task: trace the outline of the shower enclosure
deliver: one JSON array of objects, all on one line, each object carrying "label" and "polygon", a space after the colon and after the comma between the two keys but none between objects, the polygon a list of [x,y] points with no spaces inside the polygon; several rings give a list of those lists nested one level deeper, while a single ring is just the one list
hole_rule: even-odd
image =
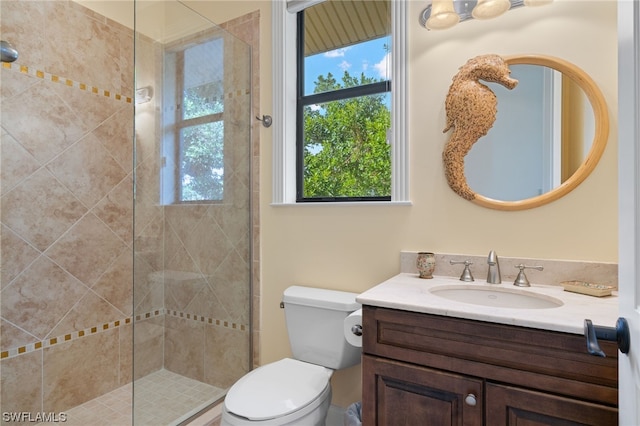
[{"label": "shower enclosure", "polygon": [[257,16],[246,16],[218,26],[176,1],[108,2],[1,0],[0,5],[0,35],[19,52],[17,60],[1,64],[0,118],[1,122],[0,181],[1,262],[0,319],[1,425],[27,421],[86,425],[178,425],[222,398],[230,385],[250,369],[252,353],[252,270],[257,263],[253,231],[257,226],[257,214],[252,211],[256,134],[252,130],[252,94],[255,83],[252,70],[251,34],[257,34]]}]

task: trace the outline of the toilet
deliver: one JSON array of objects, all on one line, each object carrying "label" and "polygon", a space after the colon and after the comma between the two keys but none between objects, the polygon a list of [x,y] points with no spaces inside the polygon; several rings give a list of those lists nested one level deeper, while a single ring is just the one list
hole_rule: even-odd
[{"label": "toilet", "polygon": [[260,367],[246,374],[229,389],[223,405],[221,425],[236,426],[253,425],[272,425],[276,426],[293,425],[318,426],[324,425],[331,401],[330,379],[334,370],[341,369],[361,363],[361,348],[349,344],[345,338],[344,321],[349,314],[361,308],[354,293],[298,286],[291,286],[284,291],[283,300],[287,329],[293,356]]}]

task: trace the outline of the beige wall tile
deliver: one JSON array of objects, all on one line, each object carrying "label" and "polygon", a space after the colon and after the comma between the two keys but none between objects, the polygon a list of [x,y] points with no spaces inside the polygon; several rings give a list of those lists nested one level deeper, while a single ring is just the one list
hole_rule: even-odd
[{"label": "beige wall tile", "polygon": [[[93,90],[81,90],[76,86],[69,86],[65,84],[47,82],[48,86],[72,110],[75,115],[75,121],[81,123],[85,129],[92,131],[107,119],[112,116],[120,109],[128,105],[124,101],[113,98],[117,94],[123,95],[119,92],[109,91],[106,87],[99,85],[97,87],[98,91],[94,94]],[[91,84],[93,89],[97,85],[90,81],[74,79],[63,74],[59,76],[81,83]],[[109,96],[105,96],[105,92],[109,92]]]},{"label": "beige wall tile", "polygon": [[133,296],[134,302],[134,314],[143,314],[163,307],[164,298],[162,277],[161,273],[155,271],[142,259],[136,255],[134,273],[134,292]]},{"label": "beige wall tile", "polygon": [[185,312],[187,312],[207,318],[218,319],[229,319],[230,316],[222,301],[218,299],[210,284],[207,284],[202,290],[198,297],[197,297],[185,308]]},{"label": "beige wall tile", "polygon": [[[2,84],[2,90],[0,90],[0,99],[4,102],[15,97],[18,97],[30,87],[34,85],[39,84],[41,80],[29,74],[12,71],[3,67],[0,71],[0,76]],[[1,9],[4,3],[0,4]],[[3,125],[3,135],[5,131]]]},{"label": "beige wall tile", "polygon": [[47,165],[48,170],[86,206],[91,208],[126,177],[128,172],[118,164],[93,134],[88,134]]},{"label": "beige wall tile", "polygon": [[121,312],[122,318],[131,316],[133,312],[133,255],[131,250],[127,249],[122,252],[120,256],[116,259],[100,277],[91,289]]},{"label": "beige wall tile", "polygon": [[2,316],[40,339],[44,339],[71,308],[88,290],[83,284],[46,257],[40,256],[30,267],[2,292],[1,308]]},{"label": "beige wall tile", "polygon": [[[53,74],[63,75],[76,81],[87,82],[107,90],[116,91],[122,90],[121,50],[119,45],[120,37],[120,30],[94,19],[89,15],[85,13],[86,9],[74,7],[65,1],[45,2],[48,20],[45,26],[45,36],[42,41],[42,49],[45,53],[45,68]],[[69,27],[69,22],[73,22],[73,29],[71,34]]]},{"label": "beige wall tile", "polygon": [[215,295],[225,308],[229,316],[223,319],[242,324],[249,324],[249,310],[248,306],[250,298],[250,290],[248,287],[250,273],[249,272],[250,265],[234,251],[231,251],[223,262],[211,277],[209,277],[209,284]]},{"label": "beige wall tile", "polygon": [[133,182],[131,174],[118,184],[101,200],[96,204],[92,211],[95,215],[107,225],[125,244],[130,245],[133,243],[133,198],[132,194]]},{"label": "beige wall tile", "polygon": [[101,123],[93,132],[96,137],[124,170],[131,171],[133,158],[133,151],[132,146],[134,134],[133,127],[133,106],[129,104],[119,105],[119,109],[112,115]]},{"label": "beige wall tile", "polygon": [[37,342],[38,338],[16,327],[12,324],[3,319],[0,319],[0,350],[4,351],[13,348]]},{"label": "beige wall tile", "polygon": [[1,289],[11,283],[13,279],[17,277],[26,267],[38,257],[39,252],[7,227],[2,225],[0,233],[1,240],[0,243],[1,260],[2,264],[1,271]]},{"label": "beige wall tile", "polygon": [[[19,357],[4,359],[0,361],[0,375],[2,383],[1,393],[2,409],[3,412],[32,412],[30,413],[42,412],[42,349]],[[1,425],[10,424],[2,422]]]},{"label": "beige wall tile", "polygon": [[66,104],[64,99],[59,96],[53,88],[56,84],[50,83],[42,80],[18,95],[5,101],[2,106],[2,125],[8,131],[25,147],[30,154],[42,164],[50,160],[79,139],[90,129],[76,116],[76,112]]},{"label": "beige wall tile", "polygon": [[205,355],[204,366],[204,381],[209,384],[223,388],[229,387],[240,377],[249,371],[249,332],[226,328],[225,327],[205,326],[205,340],[204,351]]},{"label": "beige wall tile", "polygon": [[44,37],[44,30],[48,21],[47,13],[44,1],[26,1],[4,0],[0,4],[2,15],[2,38],[13,43],[20,43],[20,62],[42,69],[44,65],[44,58],[46,53],[42,48],[42,41]]},{"label": "beige wall tile", "polygon": [[[133,31],[69,1],[8,1],[1,1],[3,35],[19,45],[20,57],[18,63],[28,67],[29,74],[21,73],[18,67],[1,70],[2,126],[1,178],[2,184],[2,296],[0,333],[3,346],[21,346],[46,336],[99,325],[130,315],[132,310],[132,181],[127,176],[132,170],[133,106],[114,95],[133,95]],[[46,405],[42,405],[43,377],[41,372],[43,349],[2,360],[2,408],[26,411],[61,410],[131,380],[131,327],[83,337],[45,349]],[[77,278],[90,285],[95,282],[94,291],[90,291]],[[86,212],[97,203],[94,215]],[[8,321],[29,332],[32,336],[11,325]],[[51,80],[59,76],[62,83]]]},{"label": "beige wall tile", "polygon": [[92,291],[88,291],[72,308],[50,333],[51,336],[58,336],[90,328],[93,326],[101,326],[104,324],[123,319],[122,313],[102,298]]},{"label": "beige wall tile", "polygon": [[220,227],[212,218],[205,216],[198,223],[192,232],[183,241],[185,248],[201,272],[206,275],[212,275],[224,260],[233,247],[233,246]]},{"label": "beige wall tile", "polygon": [[202,322],[166,316],[165,321],[164,367],[168,370],[196,380],[203,381],[204,371],[204,356],[203,352],[204,330],[204,323]]},{"label": "beige wall tile", "polygon": [[193,234],[194,230],[197,225],[203,218],[206,214],[209,207],[210,206],[201,204],[202,205],[169,205],[164,208],[166,223],[175,232],[178,239],[182,241],[186,240],[189,236]]},{"label": "beige wall tile", "polygon": [[163,368],[164,327],[164,316],[134,322],[133,327],[133,342],[134,346],[133,357],[133,368],[134,380],[138,379]]},{"label": "beige wall tile", "polygon": [[164,270],[164,279],[165,308],[171,310],[177,310],[183,312],[189,312],[186,308],[194,299],[203,297],[202,291],[206,286],[206,282],[204,277],[198,273],[183,271],[170,271]]},{"label": "beige wall tile", "polygon": [[89,286],[93,285],[100,276],[108,267],[127,247],[107,226],[94,215],[90,213],[77,222],[65,235],[45,252],[48,256],[76,277]]},{"label": "beige wall tile", "polygon": [[0,154],[0,190],[2,194],[6,193],[20,182],[36,171],[39,166],[38,162],[11,136],[3,130],[2,132]]},{"label": "beige wall tile", "polygon": [[68,342],[49,347],[44,349],[43,370],[43,409],[47,412],[57,412],[64,411],[99,396],[116,388],[119,384],[118,378],[119,374],[119,334],[117,328]]},{"label": "beige wall tile", "polygon": [[44,251],[72,225],[86,213],[87,209],[45,169],[40,169],[2,198],[1,212],[2,222],[20,236],[38,249]]},{"label": "beige wall tile", "polygon": [[121,325],[118,329],[119,335],[119,385],[122,386],[129,383],[133,380],[133,353],[134,349],[133,342],[133,323]]}]

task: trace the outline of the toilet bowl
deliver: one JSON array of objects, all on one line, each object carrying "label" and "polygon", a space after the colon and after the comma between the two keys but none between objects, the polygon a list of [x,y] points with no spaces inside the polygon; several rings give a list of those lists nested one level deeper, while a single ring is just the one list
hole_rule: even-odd
[{"label": "toilet bowl", "polygon": [[228,391],[223,408],[221,425],[237,426],[274,425],[282,426],[289,425],[319,426],[324,425],[331,399],[331,389],[329,381],[332,374],[332,370],[319,366],[288,358],[258,368],[244,376]]},{"label": "toilet bowl", "polygon": [[223,405],[221,426],[252,426],[259,425],[282,426],[291,425],[324,426],[331,401],[330,379],[333,371],[359,364],[361,357],[361,348],[350,345],[345,338],[344,322],[347,316],[361,307],[355,300],[355,293],[296,286],[285,289],[283,300],[288,334],[293,356],[260,367],[246,374],[229,389]]}]

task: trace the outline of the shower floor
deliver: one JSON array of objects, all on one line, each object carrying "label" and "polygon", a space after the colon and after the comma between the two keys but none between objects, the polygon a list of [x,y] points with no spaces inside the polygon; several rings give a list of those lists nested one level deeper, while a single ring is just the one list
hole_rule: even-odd
[{"label": "shower floor", "polygon": [[159,370],[136,381],[134,385],[128,384],[99,397],[66,411],[67,420],[64,424],[68,426],[128,426],[132,424],[132,386],[135,393],[135,416],[133,424],[137,426],[149,426],[176,425],[185,420],[213,402],[223,397],[226,390],[197,381],[166,370]]}]

